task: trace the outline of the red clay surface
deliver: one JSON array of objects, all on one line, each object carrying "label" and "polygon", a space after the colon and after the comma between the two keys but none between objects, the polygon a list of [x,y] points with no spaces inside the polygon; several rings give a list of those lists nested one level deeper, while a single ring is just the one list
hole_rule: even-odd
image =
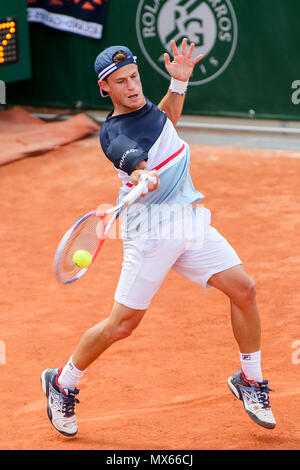
[{"label": "red clay surface", "polygon": [[80,403],[77,407],[78,436],[66,439],[51,426],[46,413],[46,400],[40,387],[40,374],[45,368],[63,365],[69,357],[84,331],[109,314],[121,266],[122,249],[120,240],[109,240],[101,253],[101,258],[81,280],[70,286],[58,285],[52,270],[53,257],[60,238],[75,219],[102,202],[113,204],[120,184],[115,171],[99,150],[98,138],[88,138],[42,155],[0,167],[1,215],[1,339],[6,345],[6,364],[1,364],[0,441],[1,449],[229,449],[299,449],[300,353],[292,345],[300,340],[299,321],[299,197],[300,153],[229,149],[193,146],[191,170],[195,186],[206,195],[205,204],[212,212],[212,223],[233,245],[242,259],[248,272],[257,282],[263,334],[262,363],[264,374],[273,389],[271,401],[277,422],[277,428],[270,431],[259,427],[246,415],[241,402],[234,398],[227,388],[226,379],[240,367],[237,347],[231,330],[228,298],[214,289],[207,292],[171,271],[140,325],[131,337],[114,345],[90,367],[80,384]]},{"label": "red clay surface", "polygon": [[15,106],[15,107],[0,112],[0,136],[1,142],[0,165],[6,164],[32,155],[38,155],[74,141],[96,132],[99,127],[93,120],[83,113],[75,115],[65,121],[60,121],[46,122],[34,116],[22,107]]}]

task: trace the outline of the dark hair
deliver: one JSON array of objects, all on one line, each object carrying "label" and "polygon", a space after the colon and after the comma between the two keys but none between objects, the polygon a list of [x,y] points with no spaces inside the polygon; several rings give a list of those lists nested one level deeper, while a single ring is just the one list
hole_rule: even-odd
[{"label": "dark hair", "polygon": [[127,55],[124,51],[121,50],[117,52],[113,55],[113,62],[117,64],[118,63],[122,62],[127,59],[128,56]]},{"label": "dark hair", "polygon": [[[113,62],[117,64],[126,60],[128,57],[125,51],[119,50],[113,56]],[[109,77],[107,77],[103,80],[107,82],[107,78]]]}]

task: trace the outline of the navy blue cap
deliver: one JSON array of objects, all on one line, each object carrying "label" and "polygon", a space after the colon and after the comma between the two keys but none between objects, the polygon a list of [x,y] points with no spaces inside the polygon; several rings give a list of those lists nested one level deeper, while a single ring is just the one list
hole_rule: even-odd
[{"label": "navy blue cap", "polygon": [[[94,68],[99,80],[103,80],[115,71],[120,68],[131,63],[136,63],[136,56],[133,56],[132,52],[125,46],[112,46],[107,48],[103,51],[97,56],[95,61]],[[120,51],[125,53],[128,58],[118,63],[113,62],[113,56]],[[101,89],[100,89],[102,97],[108,96],[108,94]]]}]

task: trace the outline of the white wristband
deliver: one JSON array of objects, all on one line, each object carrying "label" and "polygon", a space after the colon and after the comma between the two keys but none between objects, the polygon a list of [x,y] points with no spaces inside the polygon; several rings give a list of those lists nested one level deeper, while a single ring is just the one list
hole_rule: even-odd
[{"label": "white wristband", "polygon": [[184,95],[187,91],[187,89],[189,81],[185,81],[185,82],[177,80],[172,77],[171,76],[170,90],[175,93],[177,94]]}]

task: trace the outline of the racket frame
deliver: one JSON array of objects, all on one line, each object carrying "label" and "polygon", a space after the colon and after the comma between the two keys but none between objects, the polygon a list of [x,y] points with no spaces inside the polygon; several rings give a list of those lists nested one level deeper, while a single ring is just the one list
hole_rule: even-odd
[{"label": "racket frame", "polygon": [[[112,208],[105,210],[100,214],[95,210],[89,212],[80,217],[65,233],[60,242],[57,248],[54,259],[54,271],[56,276],[59,281],[65,284],[70,284],[82,277],[93,263],[97,256],[112,226],[124,209],[134,202],[140,195],[148,192],[148,182],[150,181],[156,185],[156,177],[152,177],[146,174],[143,174],[140,181],[123,199],[119,204]],[[109,221],[105,224],[102,238],[98,238],[99,241],[93,253],[91,263],[86,267],[81,268],[79,272],[71,279],[63,281],[59,273],[59,267],[63,252],[72,234],[81,223],[89,217],[94,215],[103,220],[106,216],[112,214],[113,214]]]}]

